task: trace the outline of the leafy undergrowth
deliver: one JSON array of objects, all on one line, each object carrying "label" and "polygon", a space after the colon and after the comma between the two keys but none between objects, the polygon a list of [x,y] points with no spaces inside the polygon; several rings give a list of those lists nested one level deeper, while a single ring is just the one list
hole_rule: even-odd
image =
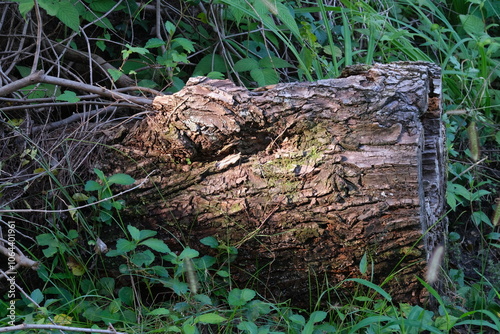
[{"label": "leafy undergrowth", "polygon": [[[457,288],[453,296],[442,297],[422,279],[421,282],[439,304],[434,311],[418,306],[394,303],[390,295],[380,287],[364,279],[349,279],[325,291],[312,312],[294,308],[286,303],[276,303],[264,299],[253,289],[233,287],[231,281],[231,264],[237,254],[237,249],[225,245],[213,237],[203,238],[201,243],[217,251],[217,256],[204,255],[186,246],[180,254],[171,251],[162,240],[155,238],[157,231],[140,230],[130,225],[126,225],[126,238],[119,238],[114,249],[107,250],[106,256],[112,258],[119,257],[119,274],[117,278],[93,276],[92,263],[98,260],[98,255],[84,263],[78,262],[71,254],[77,250],[78,231],[73,231],[39,234],[37,241],[46,257],[52,259],[51,267],[42,266],[36,273],[44,284],[29,293],[20,290],[15,305],[15,321],[33,325],[33,328],[48,330],[65,326],[104,329],[110,326],[117,331],[131,333],[236,333],[418,333],[422,332],[445,333],[454,331],[492,333],[500,327],[499,308],[497,301],[500,296],[499,292],[485,280],[472,285],[464,285],[463,276],[456,275],[454,283]],[[351,282],[364,287],[365,294],[357,294],[347,303],[340,305],[321,302],[335,299],[336,289],[346,282]],[[132,180],[127,176],[118,174],[105,179],[127,185]],[[9,301],[2,301],[4,322],[9,322]],[[85,188],[101,191],[92,181]],[[360,272],[367,272],[367,262],[360,264]],[[61,272],[62,261],[66,261],[67,270]],[[19,284],[30,285],[19,276]],[[118,202],[110,201],[111,206]]]},{"label": "leafy undergrowth", "polygon": [[[11,98],[0,98],[2,140],[0,186],[3,239],[8,239],[9,221],[15,218],[18,251],[39,262],[38,271],[19,267],[14,281],[1,280],[0,324],[24,323],[38,325],[47,333],[58,325],[107,329],[131,333],[230,333],[497,333],[500,328],[500,199],[499,195],[500,165],[500,37],[500,2],[491,0],[303,1],[238,0],[159,2],[160,9],[130,1],[77,1],[15,0],[20,5],[2,4],[1,37],[1,78],[24,78],[37,69],[102,87],[120,86],[123,81],[142,87],[141,92],[179,91],[190,76],[204,75],[213,78],[226,78],[250,88],[278,83],[337,77],[344,67],[353,64],[407,60],[439,62],[443,72],[443,120],[447,130],[448,170],[447,194],[449,227],[448,250],[450,260],[441,270],[449,292],[441,296],[423,281],[436,302],[436,308],[394,303],[388,292],[366,280],[348,281],[364,288],[349,300],[334,304],[340,284],[325,291],[311,310],[296,309],[293,305],[266,300],[250,287],[236,287],[232,282],[232,264],[237,257],[237,249],[210,236],[200,241],[214,251],[208,256],[179,243],[183,252],[173,252],[153,231],[136,229],[119,218],[125,204],[112,194],[115,185],[132,185],[133,179],[123,174],[107,176],[95,168],[100,162],[87,160],[98,126],[132,115],[131,110],[119,109],[117,114],[95,119],[84,113],[78,120],[78,141],[42,135],[45,124],[56,127],[76,121],[70,115],[101,101],[75,88],[46,83],[34,84],[15,91]],[[113,223],[124,235],[111,250],[95,235]],[[60,58],[61,45],[88,57],[83,61],[74,55]],[[18,333],[42,332],[25,328]],[[367,263],[360,263],[360,271],[367,271]]]}]

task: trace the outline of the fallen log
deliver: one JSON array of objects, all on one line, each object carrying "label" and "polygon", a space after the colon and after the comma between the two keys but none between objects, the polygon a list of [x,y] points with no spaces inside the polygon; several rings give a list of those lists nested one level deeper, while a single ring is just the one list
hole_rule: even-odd
[{"label": "fallen log", "polygon": [[[177,94],[156,97],[152,106],[158,112],[136,124],[120,143],[116,143],[105,159],[107,172],[123,172],[134,176],[140,183],[148,173],[150,178],[143,187],[128,196],[128,220],[161,232],[172,248],[181,240],[193,248],[208,251],[198,240],[213,235],[223,243],[237,247],[239,254],[233,266],[234,278],[280,300],[290,299],[299,306],[317,300],[319,292],[348,278],[363,277],[382,285],[395,300],[416,303],[423,302],[426,293],[416,277],[425,277],[426,264],[434,249],[445,242],[447,227],[443,218],[445,202],[445,170],[444,131],[440,118],[440,67],[429,63],[400,62],[384,65],[350,67],[337,79],[281,84],[252,91],[236,86],[228,80],[211,80],[203,77],[193,78]],[[373,267],[364,275],[360,272],[359,263],[364,256]]]}]

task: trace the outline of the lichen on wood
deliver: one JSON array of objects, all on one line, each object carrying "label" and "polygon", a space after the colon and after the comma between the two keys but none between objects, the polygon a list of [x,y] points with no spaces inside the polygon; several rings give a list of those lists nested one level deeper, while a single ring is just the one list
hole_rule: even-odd
[{"label": "lichen on wood", "polygon": [[[210,235],[239,248],[239,254],[234,266],[240,271],[234,276],[242,286],[248,283],[279,299],[290,299],[303,304],[308,302],[310,294],[350,277],[363,277],[357,266],[365,253],[373,265],[374,283],[383,284],[396,300],[415,303],[423,301],[425,294],[416,277],[424,277],[427,258],[436,246],[444,242],[447,222],[441,218],[444,212],[444,133],[440,118],[440,71],[437,65],[420,62],[368,66],[347,69],[340,78],[313,82],[289,83],[252,91],[236,86],[228,80],[191,79],[181,91],[172,95],[156,97],[152,106],[158,111],[132,128],[123,142],[114,146],[142,165],[111,158],[108,168],[132,174],[138,179],[153,171],[149,187],[129,198],[128,203],[146,203],[148,214],[139,218],[148,228],[167,229],[165,239],[173,244],[179,238],[192,247],[208,251],[198,240]],[[321,287],[310,286],[315,281]]]}]

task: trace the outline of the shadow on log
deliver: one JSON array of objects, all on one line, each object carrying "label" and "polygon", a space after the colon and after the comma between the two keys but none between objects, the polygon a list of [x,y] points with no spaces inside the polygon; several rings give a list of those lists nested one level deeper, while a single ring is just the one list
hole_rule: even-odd
[{"label": "shadow on log", "polygon": [[191,246],[206,252],[198,240],[213,235],[222,242],[239,248],[234,278],[243,286],[248,284],[279,300],[291,299],[295,305],[308,305],[327,285],[331,287],[347,278],[364,277],[359,270],[360,259],[367,254],[369,275],[373,263],[373,281],[388,291],[395,300],[416,303],[423,302],[426,294],[416,278],[425,276],[426,263],[434,248],[444,242],[447,226],[444,218],[445,180],[444,131],[440,119],[440,68],[434,64],[401,62],[385,65],[349,67],[340,78],[315,82],[281,84],[252,91],[236,86],[229,81],[212,80],[200,77],[191,79],[181,91],[173,95],[157,97],[152,105],[158,112],[135,125],[115,148],[126,153],[127,158],[113,150],[107,154],[107,173],[122,172],[132,175],[140,182],[151,173],[146,185],[126,198],[130,221],[140,222],[144,227],[162,231],[173,249],[178,239]]}]

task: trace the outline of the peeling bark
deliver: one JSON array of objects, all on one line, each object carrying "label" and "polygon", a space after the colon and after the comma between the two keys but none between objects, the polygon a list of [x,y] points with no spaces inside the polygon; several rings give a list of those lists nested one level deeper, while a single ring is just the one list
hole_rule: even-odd
[{"label": "peeling bark", "polygon": [[130,217],[150,228],[169,231],[165,236],[174,248],[174,236],[195,248],[204,248],[198,241],[205,236],[215,236],[224,243],[237,246],[240,252],[234,266],[240,269],[234,276],[242,285],[249,281],[281,300],[290,299],[299,304],[307,304],[311,293],[314,301],[326,282],[332,286],[347,278],[362,277],[358,265],[365,252],[373,264],[374,282],[380,284],[393,275],[383,286],[396,300],[414,303],[421,302],[426,295],[415,277],[424,277],[427,259],[437,245],[444,243],[447,227],[444,218],[445,173],[444,132],[440,119],[440,68],[431,63],[404,63],[349,67],[340,78],[313,82],[281,84],[251,92],[230,82],[197,77],[190,80],[184,89],[174,95],[156,97],[152,106],[159,112],[137,124],[116,148],[129,156],[125,159],[115,153],[109,156],[108,170],[125,172],[139,179],[154,171],[147,186],[127,199]]}]

